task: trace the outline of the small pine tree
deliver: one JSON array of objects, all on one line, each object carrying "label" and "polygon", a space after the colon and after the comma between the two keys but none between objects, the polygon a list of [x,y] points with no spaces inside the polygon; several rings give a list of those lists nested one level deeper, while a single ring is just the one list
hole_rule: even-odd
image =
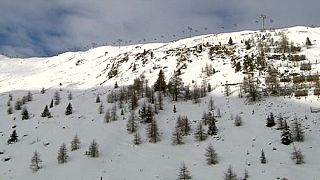
[{"label": "small pine tree", "polygon": [[235,172],[233,170],[230,164],[226,173],[225,171],[224,178],[224,180],[237,180],[237,176]]},{"label": "small pine tree", "polygon": [[53,98],[50,103],[50,104],[49,108],[53,108]]},{"label": "small pine tree", "polygon": [[293,148],[293,152],[291,154],[291,159],[295,161],[296,164],[300,164],[304,163],[304,156],[301,151],[302,150],[297,149],[294,145]]},{"label": "small pine tree", "polygon": [[208,118],[208,129],[207,134],[212,136],[213,135],[217,135],[218,130],[215,123],[216,121],[214,117],[212,116],[214,115],[210,115]]},{"label": "small pine tree", "polygon": [[151,123],[148,124],[147,131],[147,135],[149,139],[149,142],[156,143],[159,141],[160,141],[160,136],[158,127],[157,123],[155,119],[154,118],[151,122]]},{"label": "small pine tree", "polygon": [[13,112],[13,110],[12,106],[9,106],[7,110],[8,115],[9,114],[12,114]]},{"label": "small pine tree", "polygon": [[141,138],[139,133],[137,131],[134,135],[133,143],[136,145],[142,144],[141,143]]},{"label": "small pine tree", "polygon": [[48,106],[46,105],[42,113],[41,112],[41,117],[47,117],[51,115],[49,111]]},{"label": "small pine tree", "polygon": [[70,144],[71,146],[71,151],[72,151],[76,150],[80,148],[80,141],[77,135],[77,133],[72,140]]},{"label": "small pine tree", "polygon": [[304,132],[303,132],[301,123],[299,123],[297,118],[296,117],[292,125],[292,137],[293,141],[297,141],[302,142],[304,141]]},{"label": "small pine tree", "polygon": [[71,115],[73,112],[71,103],[69,103],[65,111],[65,115]]},{"label": "small pine tree", "polygon": [[117,81],[116,81],[114,85],[114,87],[115,89],[119,87]]},{"label": "small pine tree", "polygon": [[177,111],[176,106],[174,104],[173,111],[175,114]]},{"label": "small pine tree", "polygon": [[9,101],[12,101],[13,99],[13,97],[11,93],[9,93],[8,97],[9,95]]},{"label": "small pine tree", "polygon": [[97,95],[96,98],[96,103],[100,103],[101,101],[99,95]]},{"label": "small pine tree", "polygon": [[117,107],[115,103],[111,110],[111,114],[110,112],[111,116],[111,121],[117,121],[118,120],[117,111]]},{"label": "small pine tree", "polygon": [[192,179],[192,178],[188,169],[185,164],[184,162],[180,168],[178,176],[178,180],[188,180]]},{"label": "small pine tree", "polygon": [[261,153],[260,160],[261,164],[266,164],[267,163],[264,151],[262,148]]},{"label": "small pine tree", "polygon": [[282,130],[284,127],[284,120],[281,114],[280,113],[277,119],[277,125],[278,123],[277,127],[278,125],[277,129]]},{"label": "small pine tree", "polygon": [[93,140],[90,145],[89,148],[88,153],[89,151],[89,157],[95,158],[93,157],[99,157],[99,153],[98,146],[97,142],[94,140]]},{"label": "small pine tree", "polygon": [[199,122],[195,133],[194,135],[195,139],[199,141],[203,141],[206,140],[207,136],[207,134],[206,134],[202,124],[202,122]]},{"label": "small pine tree", "polygon": [[290,130],[285,120],[284,122],[284,127],[283,131],[281,135],[281,140],[282,144],[287,145],[291,144],[293,142],[292,139],[292,135]]},{"label": "small pine tree", "polygon": [[237,126],[241,126],[242,124],[242,120],[241,116],[237,115],[236,116],[234,120],[234,125]]},{"label": "small pine tree", "polygon": [[26,98],[28,102],[32,101],[33,98],[32,95],[31,91],[28,91],[28,93],[26,97]]},{"label": "small pine tree", "polygon": [[244,172],[244,180],[247,180],[249,177],[249,173],[247,169],[245,169]]},{"label": "small pine tree", "polygon": [[305,43],[307,48],[310,48],[308,47],[312,46],[312,44],[308,36],[306,39],[306,43]]},{"label": "small pine tree", "polygon": [[30,118],[29,113],[26,107],[24,107],[21,113],[22,116],[22,120],[28,120]]},{"label": "small pine tree", "polygon": [[184,136],[188,135],[191,130],[190,121],[189,121],[187,116],[178,116],[176,124],[176,127],[179,127],[180,130],[183,136]]},{"label": "small pine tree", "polygon": [[58,153],[57,159],[59,164],[66,163],[68,159],[66,144],[64,142],[60,147]]},{"label": "small pine tree", "polygon": [[131,113],[129,117],[128,116],[127,126],[127,130],[130,134],[136,132],[137,130],[137,124],[136,122],[137,118],[134,111],[131,111]]},{"label": "small pine tree", "polygon": [[184,144],[183,140],[183,136],[181,131],[180,128],[181,127],[176,126],[172,135],[172,143],[173,145],[177,145]]},{"label": "small pine tree", "polygon": [[99,114],[103,114],[104,112],[104,107],[102,102],[101,102],[98,108],[98,112]]},{"label": "small pine tree", "polygon": [[213,111],[215,109],[214,102],[213,98],[211,97],[209,101],[208,107],[209,111]]},{"label": "small pine tree", "polygon": [[54,105],[56,106],[60,104],[60,99],[61,101],[60,95],[58,91],[57,90],[54,94]]},{"label": "small pine tree", "polygon": [[73,99],[72,92],[69,92],[68,95],[68,99],[69,101]]},{"label": "small pine tree", "polygon": [[46,90],[45,89],[43,86],[40,92],[42,93],[40,94],[44,94]]},{"label": "small pine tree", "polygon": [[111,114],[109,109],[105,112],[104,121],[105,123],[109,123],[111,120]]},{"label": "small pine tree", "polygon": [[208,165],[213,165],[218,163],[218,156],[215,150],[211,144],[206,148],[206,150],[205,154],[206,160]]},{"label": "small pine tree", "polygon": [[36,150],[33,154],[32,159],[31,157],[31,162],[30,167],[33,172],[37,172],[41,167],[42,159],[41,161],[40,156],[38,152]]},{"label": "small pine tree", "polygon": [[21,110],[22,108],[22,104],[23,106],[22,99],[21,101],[20,99],[16,101],[15,104],[14,109],[17,110]]},{"label": "small pine tree", "polygon": [[229,45],[233,45],[234,44],[232,38],[230,36],[228,43]]},{"label": "small pine tree", "polygon": [[12,132],[9,139],[8,140],[8,144],[10,144],[14,142],[18,142],[18,136],[16,130],[12,130],[14,131]]},{"label": "small pine tree", "polygon": [[267,121],[266,126],[268,127],[272,127],[276,124],[275,123],[274,117],[272,111],[268,117],[267,116]]}]

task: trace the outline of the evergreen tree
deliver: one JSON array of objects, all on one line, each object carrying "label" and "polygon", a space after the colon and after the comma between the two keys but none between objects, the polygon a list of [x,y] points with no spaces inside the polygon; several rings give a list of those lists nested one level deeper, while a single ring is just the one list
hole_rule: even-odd
[{"label": "evergreen tree", "polygon": [[179,78],[179,73],[177,72],[175,72],[173,76],[170,80],[168,84],[168,90],[172,97],[173,102],[174,101],[178,101],[178,97],[181,92],[183,86],[183,82],[181,78],[180,76]]},{"label": "evergreen tree", "polygon": [[245,169],[244,172],[244,180],[247,180],[249,177],[249,173],[247,169]]},{"label": "evergreen tree", "polygon": [[102,102],[101,102],[98,108],[98,112],[99,114],[103,114],[104,112],[104,107]]},{"label": "evergreen tree", "polygon": [[183,140],[183,136],[179,126],[176,126],[172,135],[172,143],[173,145],[177,145],[184,144]]},{"label": "evergreen tree", "polygon": [[209,102],[208,107],[209,111],[213,111],[215,109],[214,105],[214,101],[212,97],[211,96]]},{"label": "evergreen tree", "polygon": [[100,101],[101,103],[100,98],[98,94],[96,97],[96,103],[100,103]]},{"label": "evergreen tree", "polygon": [[285,123],[283,131],[281,135],[281,140],[282,144],[287,145],[291,144],[293,142],[292,139],[292,135],[290,130],[285,120]]},{"label": "evergreen tree", "polygon": [[148,124],[147,131],[147,135],[149,139],[149,142],[155,143],[159,141],[160,141],[160,136],[158,127],[157,123],[155,119],[154,118],[151,122],[151,123]]},{"label": "evergreen tree", "polygon": [[135,110],[138,106],[138,99],[135,92],[134,91],[131,97],[131,110]]},{"label": "evergreen tree", "polygon": [[17,110],[21,110],[22,106],[23,105],[22,100],[21,101],[20,99],[16,101],[15,104],[14,109]]},{"label": "evergreen tree", "polygon": [[176,128],[177,126],[180,130],[183,136],[184,136],[188,135],[191,130],[190,121],[189,121],[187,116],[178,116],[176,124]]},{"label": "evergreen tree", "polygon": [[137,118],[134,111],[131,111],[131,113],[129,117],[128,118],[127,126],[127,130],[130,134],[136,132],[137,130],[137,124],[136,122]]},{"label": "evergreen tree", "polygon": [[71,103],[69,101],[69,103],[65,111],[65,115],[71,115],[73,112]]},{"label": "evergreen tree", "polygon": [[229,45],[233,45],[234,44],[232,38],[230,36],[228,43]]},{"label": "evergreen tree", "polygon": [[237,115],[236,116],[234,120],[234,125],[237,126],[241,126],[242,124],[242,120],[241,116]]},{"label": "evergreen tree", "polygon": [[261,152],[260,161],[262,164],[266,164],[267,163],[264,151],[263,150],[262,148]]},{"label": "evergreen tree", "polygon": [[40,94],[44,94],[46,90],[45,89],[43,86],[40,92],[42,93]]},{"label": "evergreen tree", "polygon": [[293,152],[291,154],[291,159],[295,161],[296,164],[300,164],[304,163],[304,156],[301,151],[302,150],[297,149],[294,145],[293,150]]},{"label": "evergreen tree", "polygon": [[53,108],[53,98],[50,103],[50,104],[49,108]]},{"label": "evergreen tree", "polygon": [[272,127],[276,124],[275,123],[274,117],[272,111],[268,117],[267,116],[267,121],[266,126],[268,127]]},{"label": "evergreen tree", "polygon": [[160,91],[164,93],[166,93],[166,85],[167,87],[165,80],[165,76],[163,71],[162,69],[159,71],[158,78],[155,83],[154,86],[155,91]]},{"label": "evergreen tree", "polygon": [[307,48],[310,48],[308,47],[312,46],[312,44],[308,36],[306,39],[306,42],[305,43]]},{"label": "evergreen tree", "polygon": [[235,172],[233,170],[230,164],[227,171],[227,172],[224,173],[224,180],[237,180],[237,176]]},{"label": "evergreen tree", "polygon": [[38,152],[36,150],[33,154],[32,159],[31,157],[31,162],[30,167],[33,172],[37,172],[41,167],[42,159],[41,161],[40,156]]},{"label": "evergreen tree", "polygon": [[51,115],[49,111],[48,106],[46,105],[42,113],[41,112],[41,117],[47,117]]},{"label": "evergreen tree", "polygon": [[297,118],[295,118],[293,123],[292,126],[292,140],[295,141],[300,141],[300,142],[304,141],[304,134],[301,123],[299,123]]},{"label": "evergreen tree", "polygon": [[194,137],[195,135],[196,140],[201,141],[202,141],[206,140],[207,136],[207,134],[206,134],[201,121],[200,123],[199,121]]},{"label": "evergreen tree", "polygon": [[77,135],[77,133],[72,140],[70,144],[71,146],[71,151],[72,151],[76,150],[80,148],[80,140]]},{"label": "evergreen tree", "polygon": [[111,121],[117,121],[118,119],[117,112],[117,108],[115,103],[111,110],[111,114],[110,112],[111,116]]},{"label": "evergreen tree", "polygon": [[69,101],[73,99],[72,92],[69,92],[68,95],[68,99]]},{"label": "evergreen tree", "polygon": [[163,110],[163,99],[161,91],[158,91],[158,96],[157,97],[160,111],[161,110]]},{"label": "evergreen tree", "polygon": [[175,104],[173,107],[173,112],[176,113],[177,111]]},{"label": "evergreen tree", "polygon": [[105,123],[109,123],[111,120],[111,114],[109,109],[105,112],[104,121]]},{"label": "evergreen tree", "polygon": [[117,81],[116,81],[114,85],[114,89],[115,89],[119,87]]},{"label": "evergreen tree", "polygon": [[213,135],[217,135],[218,130],[216,126],[216,122],[215,124],[216,121],[214,117],[212,116],[214,115],[210,115],[208,118],[208,129],[207,134],[212,136]]},{"label": "evergreen tree", "polygon": [[280,129],[280,130],[284,128],[285,125],[283,124],[285,124],[284,121],[284,120],[281,114],[280,113],[277,119],[277,122],[278,126],[277,124],[278,128],[276,129]]},{"label": "evergreen tree", "polygon": [[29,90],[28,93],[26,97],[26,98],[28,102],[32,101],[33,97],[32,98],[32,94]]},{"label": "evergreen tree", "polygon": [[18,142],[18,136],[16,130],[13,130],[11,134],[9,139],[8,140],[8,144],[10,144],[14,142]]},{"label": "evergreen tree", "polygon": [[139,132],[135,132],[137,133],[134,133],[134,137],[133,142],[136,146],[137,145],[141,144],[141,138]]},{"label": "evergreen tree", "polygon": [[188,180],[192,179],[192,178],[188,169],[185,164],[184,162],[180,168],[178,176],[178,180]]},{"label": "evergreen tree", "polygon": [[64,142],[60,147],[58,153],[57,159],[59,164],[66,163],[68,159],[66,144]]},{"label": "evergreen tree", "polygon": [[13,99],[13,97],[11,93],[9,93],[8,97],[9,95],[9,101],[12,101]]},{"label": "evergreen tree", "polygon": [[31,117],[29,117],[29,113],[26,107],[24,107],[21,113],[22,117],[22,120],[27,120]]},{"label": "evergreen tree", "polygon": [[209,83],[208,82],[207,91],[209,92],[213,91],[212,90],[211,84]]},{"label": "evergreen tree", "polygon": [[97,142],[94,140],[93,140],[90,145],[89,148],[88,153],[89,151],[89,156],[92,157],[99,157],[99,153],[98,146]]},{"label": "evergreen tree", "polygon": [[205,154],[206,160],[208,165],[213,165],[218,163],[218,156],[215,150],[211,144],[206,148],[206,150]]},{"label": "evergreen tree", "polygon": [[56,106],[60,104],[60,99],[61,101],[60,95],[58,91],[57,90],[54,94],[54,105]]},{"label": "evergreen tree", "polygon": [[13,110],[12,106],[9,106],[7,110],[8,115],[9,114],[12,114],[13,112]]}]

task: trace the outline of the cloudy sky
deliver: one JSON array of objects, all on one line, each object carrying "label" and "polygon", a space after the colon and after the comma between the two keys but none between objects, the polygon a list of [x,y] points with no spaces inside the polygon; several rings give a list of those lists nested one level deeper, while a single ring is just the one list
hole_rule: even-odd
[{"label": "cloudy sky", "polygon": [[[192,28],[192,35],[234,31],[250,29],[259,29],[262,24],[256,23],[261,13],[270,17],[265,26],[278,28],[299,25],[320,26],[320,0],[0,0],[0,53],[12,56],[28,57],[33,56],[50,56],[67,51],[87,48],[97,44],[99,45],[106,44],[111,45],[117,42],[118,38],[122,40],[121,44],[168,41],[189,36],[188,26]],[[273,18],[273,24],[269,20]]]}]

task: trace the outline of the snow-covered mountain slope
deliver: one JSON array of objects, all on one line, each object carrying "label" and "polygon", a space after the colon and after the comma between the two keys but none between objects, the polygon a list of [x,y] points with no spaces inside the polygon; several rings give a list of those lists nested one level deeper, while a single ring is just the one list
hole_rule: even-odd
[{"label": "snow-covered mountain slope", "polygon": [[[105,46],[92,49],[85,52],[70,52],[47,58],[14,59],[0,56],[0,179],[42,179],[110,179],[145,180],[158,179],[176,180],[180,165],[185,162],[194,180],[222,179],[230,164],[239,177],[244,177],[245,168],[249,173],[249,179],[280,179],[285,177],[291,180],[298,179],[320,179],[320,145],[319,141],[320,129],[318,114],[310,112],[310,108],[320,108],[318,97],[312,94],[318,89],[318,80],[307,80],[297,83],[296,78],[318,75],[320,50],[320,28],[294,27],[264,32],[249,31],[199,36],[168,43],[144,44],[116,47]],[[148,124],[138,123],[138,130],[142,139],[142,145],[133,145],[133,135],[128,133],[126,129],[127,120],[130,114],[130,100],[119,109],[119,102],[108,104],[110,93],[118,93],[122,87],[132,84],[135,78],[142,78],[151,86],[156,81],[160,70],[164,72],[167,83],[176,73],[182,78],[184,85],[188,85],[193,89],[210,83],[212,90],[196,104],[191,100],[172,101],[170,94],[164,97],[164,109],[154,116],[159,127],[161,142],[150,143],[146,134]],[[290,158],[290,154],[293,150],[293,145],[286,146],[281,143],[281,129],[266,127],[266,120],[271,111],[277,119],[281,115],[290,125],[295,117],[302,123],[305,136],[305,142],[293,142],[305,154],[304,164],[296,165]],[[218,133],[201,142],[195,140],[194,134],[204,112],[208,112],[210,98],[214,100],[216,113],[220,110],[221,117],[216,117]],[[245,97],[241,98],[243,78],[250,74],[262,95],[279,95],[283,91],[293,88],[288,96],[263,96],[260,101],[252,102]],[[172,135],[179,115],[187,116],[191,123],[192,132],[184,138],[184,145],[172,145]],[[33,99],[24,105],[30,114],[30,119],[21,121],[21,110],[13,110],[13,114],[8,114],[8,103],[13,107],[30,91]],[[104,113],[98,114],[99,103],[95,102],[98,94],[102,102],[105,112],[116,104],[118,121],[104,123]],[[213,145],[218,155],[219,164],[207,166],[204,154],[209,143]],[[61,97],[61,103],[49,109],[53,118],[41,118],[44,107],[49,104],[57,90]],[[66,143],[68,150],[68,163],[58,165],[57,158],[58,150],[62,143]],[[43,167],[37,172],[32,172],[29,166],[34,151],[39,152]],[[100,157],[92,158],[85,155],[93,138],[99,145]],[[75,134],[79,136],[81,143],[80,150],[70,151],[70,143]],[[278,52],[284,34],[289,40],[289,52]],[[18,134],[18,142],[11,144],[6,143],[14,129]],[[236,128],[232,116],[241,115],[244,124]],[[68,102],[72,103],[73,114],[66,117],[65,112]],[[262,148],[266,154],[267,164],[260,164],[260,155]],[[246,63],[251,56],[255,67],[252,71],[248,70]],[[145,97],[140,97],[136,115],[147,100]],[[291,55],[305,55],[305,59],[297,61],[290,60]],[[297,91],[307,90],[308,96],[300,96]],[[313,45],[305,46],[307,36]],[[310,70],[303,69],[304,64],[310,64]],[[294,52],[291,47],[298,47],[300,51]],[[258,61],[262,53],[265,61]],[[177,107],[177,112],[173,113],[173,105]],[[242,66],[236,71],[237,62]],[[116,81],[120,88],[114,89]],[[233,44],[227,44],[232,37]],[[46,89],[45,93],[40,93],[42,88]],[[275,77],[276,81],[270,81],[271,77]],[[72,92],[72,100],[67,99]],[[9,93],[13,98],[10,102]],[[246,41],[253,47],[248,47]],[[226,90],[230,95],[226,97]]]}]

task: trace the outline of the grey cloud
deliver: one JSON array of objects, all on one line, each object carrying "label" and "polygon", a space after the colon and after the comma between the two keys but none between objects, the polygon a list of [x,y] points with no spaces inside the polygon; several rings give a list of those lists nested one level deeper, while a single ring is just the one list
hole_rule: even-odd
[{"label": "grey cloud", "polygon": [[[94,42],[100,44],[111,44],[119,38],[128,41],[138,42],[146,38],[146,42],[155,41],[167,41],[172,40],[174,35],[178,38],[186,37],[188,33],[182,33],[182,30],[186,30],[188,25],[199,31],[195,34],[214,33],[224,31],[234,31],[248,29],[256,29],[260,28],[260,24],[254,23],[262,12],[275,20],[272,25],[269,21],[266,26],[273,27],[283,27],[297,25],[318,25],[320,12],[318,10],[320,2],[316,0],[308,0],[304,1],[292,0],[200,0],[95,0],[88,1],[86,0],[58,0],[54,1],[34,0],[23,1],[15,0],[6,0],[0,2],[0,42],[0,52],[16,55],[27,56],[32,56],[51,55],[74,48],[79,48],[87,46]],[[208,31],[204,31],[204,27],[208,27]]]}]

